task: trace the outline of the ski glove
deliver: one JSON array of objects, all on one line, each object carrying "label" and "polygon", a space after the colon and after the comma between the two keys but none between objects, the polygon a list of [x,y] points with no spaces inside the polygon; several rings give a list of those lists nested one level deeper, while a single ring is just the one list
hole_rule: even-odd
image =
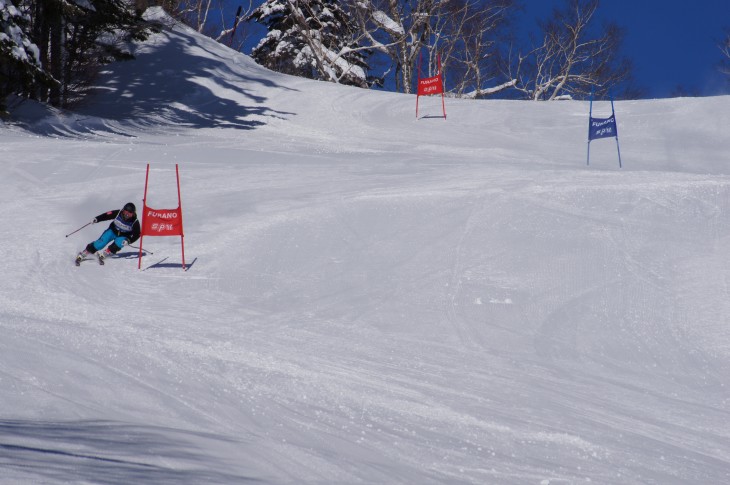
[{"label": "ski glove", "polygon": [[93,218],[91,222],[93,224],[97,223],[97,221],[98,223],[97,218]]},{"label": "ski glove", "polygon": [[125,239],[122,243],[122,246],[126,246],[129,245],[129,240]]}]

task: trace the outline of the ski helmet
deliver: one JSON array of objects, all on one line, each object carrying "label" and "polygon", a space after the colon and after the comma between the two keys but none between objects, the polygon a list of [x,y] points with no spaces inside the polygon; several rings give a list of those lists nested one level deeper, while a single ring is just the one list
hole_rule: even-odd
[{"label": "ski helmet", "polygon": [[136,213],[136,209],[135,205],[131,202],[129,202],[124,205],[123,210],[133,213]]}]

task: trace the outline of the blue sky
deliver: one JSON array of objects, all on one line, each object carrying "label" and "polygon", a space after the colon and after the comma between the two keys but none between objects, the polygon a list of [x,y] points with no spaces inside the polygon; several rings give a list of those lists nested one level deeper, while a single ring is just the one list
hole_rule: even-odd
[{"label": "blue sky", "polygon": [[[650,98],[675,96],[680,85],[687,94],[701,96],[730,93],[730,85],[726,77],[718,71],[717,65],[723,58],[718,47],[726,28],[730,28],[730,0],[611,0],[601,0],[596,22],[617,22],[625,31],[623,54],[634,62],[634,83],[643,89]],[[537,31],[537,20],[542,17],[549,16],[553,8],[564,5],[565,0],[522,0],[525,10],[518,15],[522,32]],[[254,0],[254,5],[262,4],[262,0]],[[246,47],[245,52],[249,55],[251,47]]]}]

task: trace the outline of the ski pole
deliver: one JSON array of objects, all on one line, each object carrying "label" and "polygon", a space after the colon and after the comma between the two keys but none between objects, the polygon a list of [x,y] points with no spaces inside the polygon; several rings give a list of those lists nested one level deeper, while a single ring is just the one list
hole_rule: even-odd
[{"label": "ski pole", "polygon": [[[126,246],[136,249],[142,249],[142,248],[129,244]],[[150,254],[151,255],[155,254],[147,249],[143,249],[145,252]]]},{"label": "ski pole", "polygon": [[91,222],[88,223],[76,230],[66,235],[65,237],[69,237],[70,235],[74,234],[89,225],[93,223]]}]

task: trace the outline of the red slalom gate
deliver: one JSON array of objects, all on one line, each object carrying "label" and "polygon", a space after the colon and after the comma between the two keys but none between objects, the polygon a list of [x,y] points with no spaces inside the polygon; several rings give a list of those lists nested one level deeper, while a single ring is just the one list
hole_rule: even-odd
[{"label": "red slalom gate", "polygon": [[144,236],[181,236],[182,266],[183,270],[186,270],[184,247],[184,241],[183,222],[180,189],[180,182],[178,165],[176,163],[177,192],[178,196],[178,207],[174,209],[156,209],[152,208],[147,205],[147,199],[150,164],[148,164],[146,176],[141,227],[142,225],[140,244],[138,269],[140,269],[142,260]]},{"label": "red slalom gate", "polygon": [[438,74],[435,76],[424,78],[420,77],[421,73],[420,68],[421,60],[419,56],[418,80],[417,91],[416,118],[418,118],[418,108],[420,96],[427,96],[441,94],[442,100],[442,105],[444,120],[446,117],[444,95],[444,84],[441,70],[440,55],[437,57],[438,69]]}]

